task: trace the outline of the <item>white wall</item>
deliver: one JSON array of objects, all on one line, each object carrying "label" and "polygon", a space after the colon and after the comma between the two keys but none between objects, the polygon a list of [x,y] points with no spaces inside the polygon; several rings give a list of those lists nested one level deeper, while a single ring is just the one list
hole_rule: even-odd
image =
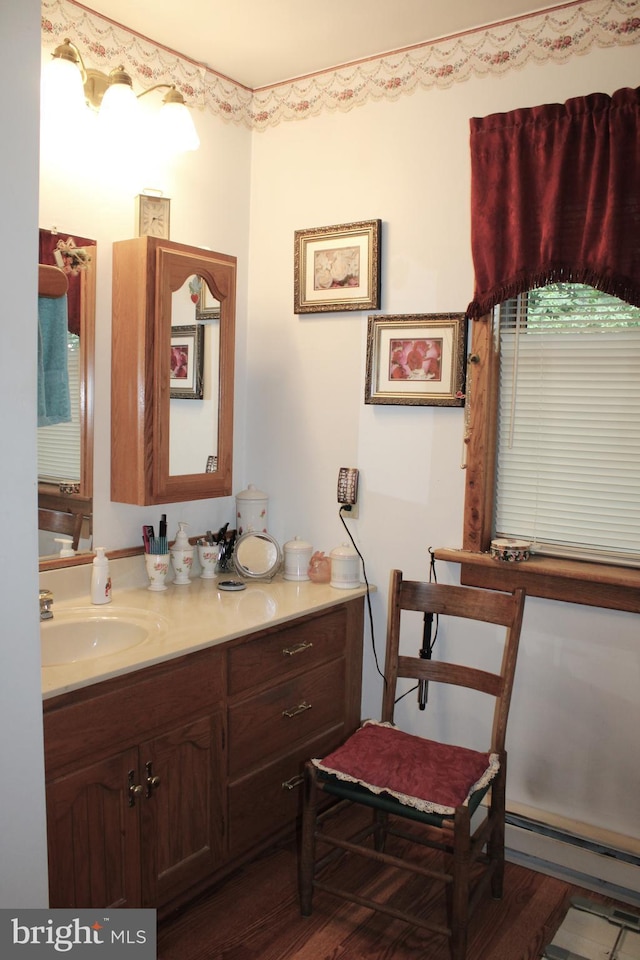
[{"label": "white wall", "polygon": [[[461,546],[464,476],[461,467],[464,414],[460,409],[371,406],[363,404],[367,314],[293,315],[293,230],[374,218],[382,218],[382,314],[464,312],[473,291],[469,220],[469,117],[638,84],[636,48],[594,50],[560,65],[534,66],[380,102],[295,123],[284,123],[253,138],[247,391],[247,453],[250,478],[270,494],[270,529],[280,539],[298,535],[327,551],[345,539],[334,501],[338,466],[359,466],[361,473],[360,519],[350,523],[364,556],[369,577],[381,590],[373,599],[377,652],[383,657],[387,582],[391,567],[400,567],[408,577],[427,578],[429,546]],[[510,753],[509,799],[640,839],[637,799],[640,788],[640,765],[635,761],[640,717],[638,616],[530,598],[527,606],[508,741]],[[378,713],[381,688],[367,643],[363,713]],[[407,719],[410,724],[437,723],[437,706]],[[438,579],[459,582],[458,566],[438,564]]]},{"label": "white wall", "polygon": [[3,4],[0,8],[0,84],[12,93],[0,102],[0,124],[2,131],[2,176],[0,180],[0,202],[10,255],[5,264],[2,309],[3,365],[0,380],[0,414],[3,449],[0,507],[0,527],[7,548],[0,552],[0,609],[3,617],[0,632],[0,866],[0,908],[47,906],[47,886],[38,603],[36,496],[36,369],[38,150],[38,75],[40,40],[40,0],[24,0],[19,4]]}]

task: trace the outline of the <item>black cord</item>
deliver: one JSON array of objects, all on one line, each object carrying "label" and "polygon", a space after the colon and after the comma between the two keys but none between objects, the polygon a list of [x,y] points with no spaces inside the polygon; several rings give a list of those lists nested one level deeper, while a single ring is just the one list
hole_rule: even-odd
[{"label": "black cord", "polygon": [[435,554],[433,548],[429,546],[428,551],[430,556],[429,569],[429,582],[437,583],[437,578],[435,566]]},{"label": "black cord", "polygon": [[[430,659],[437,639],[439,624],[439,615],[426,612],[424,616],[423,646],[420,651],[420,656],[425,659]],[[407,695],[418,691],[419,709],[424,710],[427,702],[428,681],[418,681],[416,684],[395,699],[396,704]],[[437,577],[435,567],[435,556],[432,546],[427,549],[430,555],[429,568],[429,582],[437,583]],[[432,632],[432,624],[435,624],[435,630]]]},{"label": "black cord", "polygon": [[370,595],[370,588],[366,573],[366,568],[364,558],[358,548],[342,514],[342,510],[340,507],[339,512],[339,516],[352,544],[362,563],[363,576],[366,588],[366,596],[371,635],[371,641],[376,670],[386,684],[386,678],[379,665],[378,657],[375,640],[374,627]]},{"label": "black cord", "polygon": [[[428,551],[430,556],[429,569],[429,582],[438,583],[435,565],[435,556],[433,548],[429,546]],[[439,615],[434,613],[433,618],[435,626],[435,631],[434,631],[430,646],[430,653],[434,649],[438,634],[439,624]]]}]

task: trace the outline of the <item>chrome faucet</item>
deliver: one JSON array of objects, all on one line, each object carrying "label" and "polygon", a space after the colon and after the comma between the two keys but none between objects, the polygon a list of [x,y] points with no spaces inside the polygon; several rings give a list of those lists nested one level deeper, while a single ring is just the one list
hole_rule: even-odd
[{"label": "chrome faucet", "polygon": [[53,602],[53,594],[49,589],[43,588],[39,590],[40,621],[53,618],[53,612],[52,608]]}]

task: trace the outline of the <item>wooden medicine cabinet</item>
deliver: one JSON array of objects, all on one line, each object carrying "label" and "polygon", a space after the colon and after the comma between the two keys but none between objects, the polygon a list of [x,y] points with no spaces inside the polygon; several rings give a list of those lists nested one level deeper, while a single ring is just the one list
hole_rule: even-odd
[{"label": "wooden medicine cabinet", "polygon": [[113,243],[112,389],[111,394],[111,500],[142,505],[230,496],[232,488],[236,257],[147,236]]}]

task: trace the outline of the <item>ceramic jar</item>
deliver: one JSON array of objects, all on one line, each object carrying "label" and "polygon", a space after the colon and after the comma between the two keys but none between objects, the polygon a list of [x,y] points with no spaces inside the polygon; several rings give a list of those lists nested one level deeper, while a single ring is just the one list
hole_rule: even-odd
[{"label": "ceramic jar", "polygon": [[283,548],[284,556],[284,579],[295,581],[309,580],[308,568],[312,553],[312,545],[296,536],[294,539],[285,543]]},{"label": "ceramic jar", "polygon": [[331,561],[331,575],[330,586],[342,589],[353,589],[360,585],[359,575],[360,567],[358,554],[350,544],[345,543],[331,551],[330,557]]},{"label": "ceramic jar", "polygon": [[268,495],[257,488],[253,484],[249,484],[247,489],[236,495],[236,505],[237,527],[238,536],[250,532],[266,532],[268,517]]}]

